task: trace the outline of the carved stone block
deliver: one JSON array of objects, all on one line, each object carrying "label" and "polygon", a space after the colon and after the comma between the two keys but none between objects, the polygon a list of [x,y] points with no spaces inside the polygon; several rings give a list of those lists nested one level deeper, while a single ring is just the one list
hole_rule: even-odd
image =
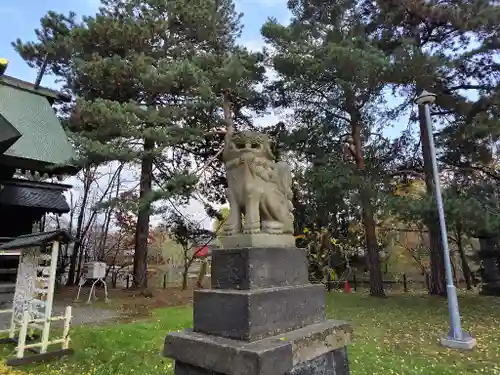
[{"label": "carved stone block", "polygon": [[295,247],[295,237],[290,234],[280,234],[258,233],[252,234],[237,234],[219,237],[219,241],[224,249],[245,248],[250,247],[261,248],[284,247]]},{"label": "carved stone block", "polygon": [[251,248],[217,249],[212,251],[211,272],[211,289],[233,289],[240,290],[300,285],[308,284],[307,251],[303,249],[293,247],[289,248],[281,247],[269,247],[265,248]]},{"label": "carved stone block", "polygon": [[325,320],[325,304],[324,287],[320,285],[306,285],[301,286],[247,290],[198,290],[194,292],[194,331],[241,340],[252,341],[278,334],[319,322]]}]

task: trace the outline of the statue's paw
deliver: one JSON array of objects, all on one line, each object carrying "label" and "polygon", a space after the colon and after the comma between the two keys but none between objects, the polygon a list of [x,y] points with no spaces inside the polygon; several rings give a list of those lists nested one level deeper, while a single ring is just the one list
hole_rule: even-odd
[{"label": "statue's paw", "polygon": [[237,231],[235,227],[231,225],[227,225],[222,227],[222,234],[226,236],[233,235],[237,233]]},{"label": "statue's paw", "polygon": [[259,233],[261,232],[260,228],[251,228],[247,229],[244,229],[243,232],[245,234],[254,234]]},{"label": "statue's paw", "polygon": [[276,235],[279,234],[283,234],[283,231],[279,229],[267,229],[264,231],[263,232],[270,234]]},{"label": "statue's paw", "polygon": [[281,222],[275,221],[264,221],[262,224],[262,231],[270,234],[282,234],[283,232],[283,225]]},{"label": "statue's paw", "polygon": [[243,231],[243,233],[248,234],[260,233],[261,229],[261,227],[260,222],[256,222],[254,223],[250,223],[244,226]]}]

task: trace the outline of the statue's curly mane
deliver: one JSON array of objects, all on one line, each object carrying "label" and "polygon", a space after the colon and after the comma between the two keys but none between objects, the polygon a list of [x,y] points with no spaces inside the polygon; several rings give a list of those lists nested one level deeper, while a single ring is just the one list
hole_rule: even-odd
[{"label": "statue's curly mane", "polygon": [[224,146],[223,159],[226,162],[231,162],[235,159],[239,158],[244,154],[252,154],[256,157],[265,159],[269,161],[274,161],[274,157],[270,145],[269,135],[256,132],[248,131],[236,133],[232,136],[230,142]]}]

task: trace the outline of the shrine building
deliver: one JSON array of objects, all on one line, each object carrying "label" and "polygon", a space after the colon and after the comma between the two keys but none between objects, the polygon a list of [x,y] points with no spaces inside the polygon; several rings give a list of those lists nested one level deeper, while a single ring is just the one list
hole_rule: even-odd
[{"label": "shrine building", "polygon": [[[52,177],[61,180],[65,177],[76,174],[77,168],[70,164],[75,157],[75,151],[56,115],[52,105],[63,102],[67,102],[71,99],[56,91],[0,73],[0,245],[10,241],[20,235],[31,233],[39,225],[42,232],[45,215],[49,213],[61,215],[69,212],[70,208],[63,193],[72,186],[44,181]],[[12,293],[16,276],[19,253],[6,251],[0,254],[0,303],[3,296]]]}]

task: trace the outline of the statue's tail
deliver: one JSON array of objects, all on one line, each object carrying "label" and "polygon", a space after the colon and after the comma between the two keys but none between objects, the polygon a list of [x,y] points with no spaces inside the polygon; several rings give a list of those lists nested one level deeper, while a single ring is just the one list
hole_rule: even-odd
[{"label": "statue's tail", "polygon": [[277,164],[276,162],[276,168],[279,179],[280,184],[287,199],[291,200],[293,196],[293,193],[291,189],[292,181],[292,175],[290,167],[286,163],[282,162],[278,162]]}]

